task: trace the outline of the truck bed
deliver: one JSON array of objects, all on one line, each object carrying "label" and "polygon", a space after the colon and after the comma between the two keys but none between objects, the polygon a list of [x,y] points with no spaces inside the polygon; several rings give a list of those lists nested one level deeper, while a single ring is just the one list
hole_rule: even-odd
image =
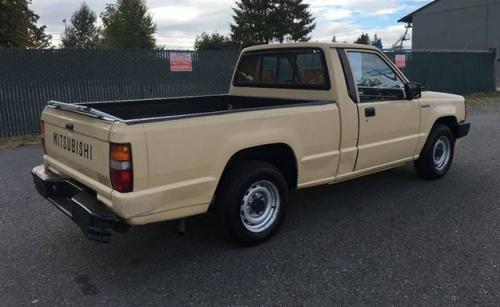
[{"label": "truck bed", "polygon": [[127,123],[137,123],[146,121],[163,120],[217,114],[271,108],[290,107],[297,106],[329,103],[329,101],[300,100],[237,96],[225,95],[213,95],[211,96],[204,96],[173,98],[119,101],[88,103],[80,103],[76,105],[86,108],[86,112],[97,114],[104,117],[107,115],[111,118],[123,121]]}]

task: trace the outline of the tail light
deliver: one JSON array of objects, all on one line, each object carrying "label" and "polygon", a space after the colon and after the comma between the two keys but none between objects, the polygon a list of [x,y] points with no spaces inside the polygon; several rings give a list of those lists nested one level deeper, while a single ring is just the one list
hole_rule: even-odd
[{"label": "tail light", "polygon": [[45,142],[45,123],[42,119],[40,122],[40,139],[43,150],[45,154],[47,154]]},{"label": "tail light", "polygon": [[131,144],[122,144],[110,143],[110,178],[113,189],[117,191],[122,193],[131,192],[133,189],[133,176],[132,157]]},{"label": "tail light", "polygon": [[464,122],[467,118],[467,99],[465,99],[464,102],[464,111],[465,109],[464,116]]}]

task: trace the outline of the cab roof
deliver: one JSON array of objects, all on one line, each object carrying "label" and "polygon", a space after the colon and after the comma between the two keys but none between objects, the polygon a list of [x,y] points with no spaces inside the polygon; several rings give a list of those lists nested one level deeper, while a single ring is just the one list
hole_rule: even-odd
[{"label": "cab roof", "polygon": [[291,43],[271,44],[259,45],[248,47],[242,50],[242,52],[249,52],[262,50],[275,49],[283,49],[304,48],[319,48],[323,49],[336,48],[359,49],[379,50],[375,47],[359,44],[337,43],[323,43],[303,42],[300,43]]}]

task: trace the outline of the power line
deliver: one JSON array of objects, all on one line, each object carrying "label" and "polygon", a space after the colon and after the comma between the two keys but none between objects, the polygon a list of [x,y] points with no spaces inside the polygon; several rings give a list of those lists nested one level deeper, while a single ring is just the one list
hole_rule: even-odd
[{"label": "power line", "polygon": [[[158,37],[162,37],[174,39],[194,40],[196,39],[196,35],[195,37],[181,36],[172,35],[164,34],[158,34],[154,33],[153,36]],[[62,34],[63,33],[50,32],[46,32],[49,34],[53,36],[61,36]]]}]

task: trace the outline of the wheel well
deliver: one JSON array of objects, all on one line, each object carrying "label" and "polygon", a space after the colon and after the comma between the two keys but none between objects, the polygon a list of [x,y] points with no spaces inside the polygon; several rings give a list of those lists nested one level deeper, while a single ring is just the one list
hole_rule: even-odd
[{"label": "wheel well", "polygon": [[454,136],[457,137],[458,131],[458,122],[455,116],[446,116],[446,117],[442,117],[436,120],[434,126],[437,124],[442,124],[448,126],[451,130]]},{"label": "wheel well", "polygon": [[291,189],[297,187],[298,174],[296,157],[293,151],[289,145],[281,143],[276,144],[270,144],[248,148],[241,150],[233,155],[228,162],[223,172],[222,177],[234,164],[247,160],[253,160],[264,161],[273,165],[279,169],[287,181]]}]

